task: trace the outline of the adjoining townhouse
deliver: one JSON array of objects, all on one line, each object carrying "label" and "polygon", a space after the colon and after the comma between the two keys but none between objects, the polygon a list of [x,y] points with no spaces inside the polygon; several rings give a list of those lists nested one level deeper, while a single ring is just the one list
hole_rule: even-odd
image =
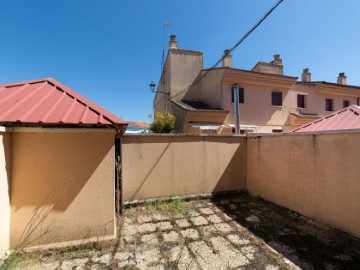
[{"label": "adjoining townhouse", "polygon": [[347,85],[347,79],[344,73],[340,73],[336,83],[334,83],[323,81],[311,81],[311,75],[307,69],[304,69],[302,76],[302,81],[296,83],[293,91],[291,91],[292,97],[292,104],[296,104],[297,108],[297,112],[293,112],[290,116],[290,125],[297,127],[307,123],[309,121],[302,121],[302,115],[318,115],[319,117],[323,117],[332,113],[335,111],[346,108],[352,105],[359,105],[360,87],[356,86]]},{"label": "adjoining townhouse", "polygon": [[176,123],[175,132],[184,133],[204,133],[231,134],[235,132],[235,127],[233,85],[238,85],[240,125],[241,133],[254,132],[265,133],[290,131],[302,125],[315,120],[336,110],[355,104],[359,104],[360,87],[347,85],[345,73],[340,73],[337,83],[332,83],[321,81],[311,81],[311,75],[308,68],[303,70],[301,82],[297,77],[283,75],[283,63],[279,55],[274,55],[273,62],[258,62],[250,71],[232,68],[232,56],[225,50],[221,68],[203,69],[203,52],[179,49],[177,45],[176,36],[171,35],[169,50],[153,103],[154,111],[170,110],[176,115]]}]

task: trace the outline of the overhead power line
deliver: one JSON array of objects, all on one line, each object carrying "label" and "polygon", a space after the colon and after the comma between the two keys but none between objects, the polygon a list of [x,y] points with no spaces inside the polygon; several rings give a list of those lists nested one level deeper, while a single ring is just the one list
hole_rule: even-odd
[{"label": "overhead power line", "polygon": [[[194,82],[178,93],[168,98],[173,98],[183,93],[188,91],[191,87],[195,87],[202,79],[206,77],[209,72],[217,67],[219,63],[221,63],[223,59],[227,56],[233,51],[242,43],[247,39],[249,35],[255,31],[271,13],[285,0],[280,0],[268,11],[267,11],[265,15],[247,32],[233,47],[224,53],[224,54],[211,68],[207,69],[203,75],[196,77],[198,78],[194,80]],[[158,103],[154,105],[156,106]]]}]

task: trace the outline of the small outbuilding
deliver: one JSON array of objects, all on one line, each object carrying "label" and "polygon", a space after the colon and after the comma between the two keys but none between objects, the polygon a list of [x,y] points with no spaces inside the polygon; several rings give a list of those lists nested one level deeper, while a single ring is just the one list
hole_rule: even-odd
[{"label": "small outbuilding", "polygon": [[100,239],[107,239],[116,237],[115,188],[117,175],[116,164],[120,154],[120,135],[125,131],[127,123],[54,79],[44,79],[0,85],[0,245],[0,254],[9,249],[52,244],[69,244]]}]

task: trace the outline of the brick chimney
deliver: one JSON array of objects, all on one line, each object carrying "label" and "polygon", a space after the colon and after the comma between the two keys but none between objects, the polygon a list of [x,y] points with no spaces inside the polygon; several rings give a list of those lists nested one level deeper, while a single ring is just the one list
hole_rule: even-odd
[{"label": "brick chimney", "polygon": [[283,75],[283,70],[282,59],[281,59],[279,54],[275,54],[277,55],[274,55],[274,59],[269,63],[265,62],[259,62],[253,67],[252,71],[257,72],[269,74],[272,74]]},{"label": "brick chimney", "polygon": [[311,82],[311,73],[309,72],[309,68],[305,68],[304,70],[303,68],[302,78],[302,82]]},{"label": "brick chimney", "polygon": [[277,54],[273,56],[274,58],[273,62],[272,60],[271,63],[271,64],[279,66],[282,66],[282,59],[280,58],[280,54]]},{"label": "brick chimney", "polygon": [[230,51],[228,50],[224,50],[223,58],[224,57],[222,60],[222,67],[227,67],[232,68],[232,55],[229,54]]},{"label": "brick chimney", "polygon": [[339,77],[337,79],[337,83],[339,84],[346,85],[347,83],[347,76],[346,78],[345,73],[339,73]]},{"label": "brick chimney", "polygon": [[170,38],[169,45],[169,49],[178,49],[177,40],[176,35],[171,35]]}]

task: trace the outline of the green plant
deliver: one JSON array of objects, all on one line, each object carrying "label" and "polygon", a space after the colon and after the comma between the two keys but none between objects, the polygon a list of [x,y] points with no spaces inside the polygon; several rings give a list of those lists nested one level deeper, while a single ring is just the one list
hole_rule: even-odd
[{"label": "green plant", "polygon": [[192,208],[190,204],[179,198],[176,198],[169,201],[159,200],[152,201],[148,203],[146,207],[149,212],[162,211],[166,211],[171,212],[174,214],[187,214],[191,212]]},{"label": "green plant", "polygon": [[190,210],[191,212],[191,207],[188,203],[181,199],[177,198],[172,200],[169,203],[169,210],[174,213],[185,214],[187,214]]},{"label": "green plant", "polygon": [[124,266],[124,270],[136,270],[136,267],[134,265],[128,264]]},{"label": "green plant", "polygon": [[166,110],[167,111],[161,112],[156,112],[156,116],[154,121],[150,126],[150,130],[155,133],[170,133],[173,128],[174,128],[176,119],[174,115],[170,112]]},{"label": "green plant", "polygon": [[4,260],[0,260],[0,270],[7,270],[15,268],[18,262],[17,254],[15,252],[11,252],[9,256],[5,259]]},{"label": "green plant", "polygon": [[168,206],[165,201],[157,200],[156,200],[149,202],[147,205],[147,209],[149,212],[162,211],[166,211],[168,210]]}]

